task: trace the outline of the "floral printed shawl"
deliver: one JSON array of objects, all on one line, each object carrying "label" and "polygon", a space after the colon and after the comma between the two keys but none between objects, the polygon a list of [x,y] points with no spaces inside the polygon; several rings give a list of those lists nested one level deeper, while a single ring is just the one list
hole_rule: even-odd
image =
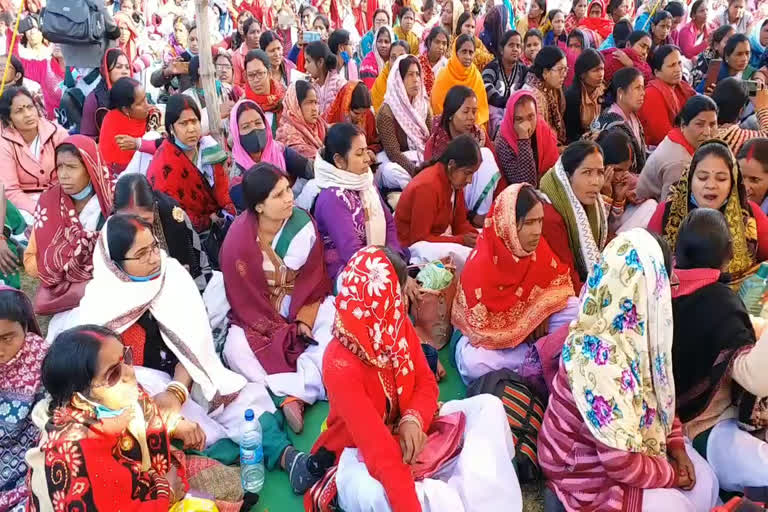
[{"label": "floral printed shawl", "polygon": [[658,244],[647,231],[637,228],[619,235],[607,246],[600,259],[591,269],[586,288],[581,297],[579,317],[571,326],[562,354],[574,400],[591,434],[600,442],[614,449],[654,456],[665,456],[666,440],[671,431],[675,415],[675,390],[672,369],[672,345],[673,337],[671,292],[662,252]]},{"label": "floral printed shawl", "polygon": [[313,125],[308,124],[304,119],[298,99],[295,81],[288,88],[284,100],[284,114],[281,119],[280,125],[276,134],[276,139],[287,146],[292,148],[306,158],[314,159],[319,149],[322,148],[327,128],[327,122],[320,116]]},{"label": "floral printed shawl", "polygon": [[418,336],[407,314],[401,293],[401,288],[394,267],[382,250],[372,245],[358,251],[350,260],[341,276],[340,292],[336,299],[337,313],[333,329],[334,337],[362,360],[366,364],[380,369],[382,373],[391,372],[394,378],[397,396],[410,396],[415,386],[414,364],[409,348],[412,344],[407,340]]},{"label": "floral printed shawl", "polygon": [[9,361],[0,365],[0,374],[3,378],[0,384],[0,510],[9,510],[28,497],[28,490],[25,483],[27,468],[24,458],[26,451],[36,445],[39,435],[39,431],[32,421],[31,412],[34,405],[44,397],[45,393],[41,380],[41,370],[42,362],[48,348],[48,343],[43,339],[29,299],[23,292],[0,284],[0,295],[13,294],[20,303],[24,316],[23,322],[27,331],[24,342],[16,355]]},{"label": "floral printed shawl", "polygon": [[[404,82],[399,72],[389,74],[387,89],[384,98],[384,103],[388,105],[399,125],[406,135],[409,149],[416,150],[419,155],[423,154],[425,145],[430,133],[426,124],[426,118],[429,112],[429,100],[423,82],[419,92],[413,100],[409,99]],[[394,64],[395,69],[399,69],[400,61],[411,56],[405,55],[398,58]]]},{"label": "floral printed shawl", "polygon": [[[38,248],[36,257],[41,286],[35,299],[38,314],[49,314],[70,309],[76,306],[82,297],[86,283],[91,279],[93,270],[92,257],[99,232],[85,229],[76,212],[73,199],[63,191],[60,185],[56,184],[41,195],[35,214],[34,230]],[[106,219],[111,213],[114,190],[114,183],[93,139],[82,135],[73,135],[62,141],[76,147],[84,164],[99,205],[102,217]]]}]

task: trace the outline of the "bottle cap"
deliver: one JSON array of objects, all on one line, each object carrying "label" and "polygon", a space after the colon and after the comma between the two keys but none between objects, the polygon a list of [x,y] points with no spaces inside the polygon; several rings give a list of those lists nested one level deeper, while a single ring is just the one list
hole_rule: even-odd
[{"label": "bottle cap", "polygon": [[768,278],[768,262],[762,262],[760,266],[757,273],[759,277],[764,279]]},{"label": "bottle cap", "polygon": [[254,411],[251,409],[247,409],[244,414],[246,422],[247,421],[253,421],[254,419]]}]

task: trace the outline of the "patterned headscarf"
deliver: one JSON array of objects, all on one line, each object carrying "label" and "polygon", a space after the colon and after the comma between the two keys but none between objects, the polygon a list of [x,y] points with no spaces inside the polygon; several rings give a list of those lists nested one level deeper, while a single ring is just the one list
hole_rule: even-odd
[{"label": "patterned headscarf", "polygon": [[410,396],[415,384],[414,364],[409,347],[409,340],[418,336],[408,317],[402,297],[400,284],[394,267],[382,249],[370,246],[358,251],[350,260],[341,276],[340,292],[336,299],[337,314],[333,329],[334,337],[368,365],[393,373],[396,395],[393,399],[403,396]]},{"label": "patterned headscarf", "polygon": [[[733,248],[733,256],[729,264],[728,271],[732,277],[738,278],[756,264],[757,238],[757,228],[756,221],[751,212],[743,207],[740,193],[743,189],[742,178],[734,157],[731,171],[731,177],[732,181],[731,190],[725,205],[719,209],[725,216],[731,236]],[[668,199],[668,207],[664,227],[663,234],[673,251],[676,246],[680,224],[692,209],[696,207],[692,200],[691,182],[693,171],[689,166],[685,170]],[[722,144],[728,149],[728,145],[719,140],[704,142],[700,147],[710,143]]]},{"label": "patterned headscarf", "polygon": [[586,288],[581,297],[579,317],[570,327],[570,332],[563,347],[562,357],[574,400],[591,434],[600,442],[614,449],[663,457],[666,453],[666,440],[671,430],[675,415],[675,393],[671,355],[673,337],[671,292],[661,247],[647,231],[637,228],[619,235],[607,246],[600,259],[591,269]]},{"label": "patterned headscarf", "polygon": [[600,257],[600,251],[606,245],[608,230],[606,211],[602,194],[598,194],[596,204],[586,207],[579,201],[574,192],[561,160],[558,160],[554,168],[550,169],[540,180],[540,190],[546,194],[555,209],[563,218],[568,232],[569,244],[575,260],[576,269],[582,280]]},{"label": "patterned headscarf", "polygon": [[463,270],[452,313],[452,323],[467,336],[473,345],[494,350],[511,348],[519,345],[543,322],[553,314],[565,308],[568,300],[574,293],[569,267],[558,260],[545,239],[541,238],[533,252],[528,252],[522,247],[519,237],[518,226],[521,219],[515,218],[519,192],[524,188],[534,189],[528,184],[516,183],[505,188],[492,204],[476,246]]},{"label": "patterned headscarf", "polygon": [[384,98],[384,103],[389,106],[398,124],[406,134],[408,142],[408,148],[417,151],[420,155],[424,153],[426,142],[430,134],[426,123],[426,119],[429,109],[429,101],[422,81],[419,92],[414,99],[410,100],[402,77],[399,71],[399,66],[403,59],[414,58],[409,55],[403,55],[394,62],[394,72],[390,73],[386,92]]}]

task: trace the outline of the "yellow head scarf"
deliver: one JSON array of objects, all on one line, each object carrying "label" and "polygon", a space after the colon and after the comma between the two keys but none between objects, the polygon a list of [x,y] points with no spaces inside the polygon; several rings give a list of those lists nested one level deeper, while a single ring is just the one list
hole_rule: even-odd
[{"label": "yellow head scarf", "polygon": [[467,86],[475,92],[478,102],[478,109],[477,124],[481,126],[486,124],[489,119],[489,107],[485,88],[481,73],[474,64],[464,68],[458,57],[455,43],[448,64],[437,76],[432,90],[431,103],[434,114],[441,114],[443,110],[443,104],[450,88],[459,85]]},{"label": "yellow head scarf", "polygon": [[372,103],[374,111],[377,113],[383,103],[387,87],[387,83],[391,68],[390,62],[388,61],[376,79],[373,87],[371,91]]}]

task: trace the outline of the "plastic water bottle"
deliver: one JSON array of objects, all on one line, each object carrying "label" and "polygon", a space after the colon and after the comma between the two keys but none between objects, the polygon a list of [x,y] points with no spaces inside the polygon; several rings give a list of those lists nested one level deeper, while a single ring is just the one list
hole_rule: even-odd
[{"label": "plastic water bottle", "polygon": [[739,295],[744,303],[749,314],[755,316],[760,316],[763,308],[763,296],[766,290],[768,283],[768,262],[764,262],[760,266],[758,271],[755,275],[751,276],[744,281],[739,289]]},{"label": "plastic water bottle", "polygon": [[265,470],[263,460],[262,433],[259,422],[255,419],[253,409],[247,409],[244,414],[245,420],[241,434],[240,453],[241,475],[241,480],[244,491],[252,493],[256,493],[260,492],[263,486],[265,478]]}]

